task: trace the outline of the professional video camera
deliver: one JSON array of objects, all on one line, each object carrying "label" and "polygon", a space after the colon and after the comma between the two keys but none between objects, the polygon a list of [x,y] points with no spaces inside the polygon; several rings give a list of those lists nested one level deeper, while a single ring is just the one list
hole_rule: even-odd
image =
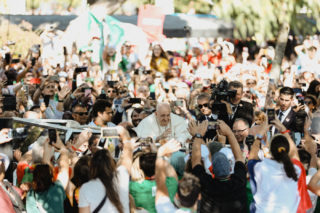
[{"label": "professional video camera", "polygon": [[217,84],[219,85],[213,84],[211,84],[212,93],[211,100],[214,100],[214,103],[221,103],[222,100],[224,100],[228,102],[230,102],[230,98],[234,98],[236,95],[236,90],[229,90],[228,87],[228,82],[224,79]]}]

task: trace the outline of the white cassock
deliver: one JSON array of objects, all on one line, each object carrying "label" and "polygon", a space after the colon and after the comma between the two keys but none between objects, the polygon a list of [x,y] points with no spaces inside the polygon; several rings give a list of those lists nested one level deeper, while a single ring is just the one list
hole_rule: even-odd
[{"label": "white cassock", "polygon": [[187,130],[188,126],[187,120],[179,116],[172,113],[170,113],[171,120],[167,126],[160,126],[157,121],[156,118],[155,113],[154,113],[143,119],[135,129],[136,132],[138,136],[143,138],[148,137],[152,137],[155,142],[156,137],[160,136],[166,129],[171,128],[171,134],[170,138],[175,138],[175,139],[183,144],[185,144],[186,140],[192,137]]}]

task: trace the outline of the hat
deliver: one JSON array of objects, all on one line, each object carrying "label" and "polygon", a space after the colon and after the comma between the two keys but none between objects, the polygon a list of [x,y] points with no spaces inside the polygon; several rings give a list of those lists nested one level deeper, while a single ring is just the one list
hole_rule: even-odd
[{"label": "hat", "polygon": [[214,141],[210,143],[209,142],[208,147],[210,152],[212,156],[221,149],[223,148],[221,147],[223,147],[221,143]]},{"label": "hat", "polygon": [[183,176],[185,167],[185,163],[184,159],[185,155],[183,152],[178,152],[180,151],[173,153],[171,156],[170,160],[170,164],[172,165],[176,172],[178,176]]},{"label": "hat", "polygon": [[230,173],[230,167],[231,169],[229,162],[227,158],[223,153],[219,152],[215,153],[212,159],[212,163],[213,173],[214,173],[216,177],[225,177],[229,175]]},{"label": "hat", "polygon": [[234,172],[235,162],[236,162],[232,151],[230,147],[223,147],[223,148],[218,151],[222,153],[227,157],[227,158],[229,162],[231,168],[230,170],[230,174],[233,174]]}]

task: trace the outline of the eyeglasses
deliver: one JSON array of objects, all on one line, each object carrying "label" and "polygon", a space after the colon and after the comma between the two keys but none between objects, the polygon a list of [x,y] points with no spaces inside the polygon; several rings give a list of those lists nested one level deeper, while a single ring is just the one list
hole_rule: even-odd
[{"label": "eyeglasses", "polygon": [[306,106],[307,105],[312,104],[312,101],[305,101]]},{"label": "eyeglasses", "polygon": [[235,132],[235,134],[244,132],[244,131],[248,129],[246,128],[242,130],[232,130],[234,134]]},{"label": "eyeglasses", "polygon": [[210,106],[208,105],[210,104],[206,103],[202,105],[200,104],[198,104],[198,108],[201,109],[204,107],[208,108]]},{"label": "eyeglasses", "polygon": [[124,90],[120,91],[120,94],[124,94],[128,92],[127,90]]},{"label": "eyeglasses", "polygon": [[75,112],[73,113],[80,115],[78,116],[83,116],[89,114],[86,112]]}]

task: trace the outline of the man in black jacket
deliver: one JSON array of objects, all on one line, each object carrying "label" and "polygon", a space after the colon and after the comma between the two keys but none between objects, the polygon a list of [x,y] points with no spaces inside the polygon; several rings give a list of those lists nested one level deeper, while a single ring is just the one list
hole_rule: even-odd
[{"label": "man in black jacket", "polygon": [[[293,110],[291,106],[292,104],[294,93],[293,89],[289,87],[282,87],[284,88],[280,89],[280,94],[279,99],[280,109],[276,111],[276,115],[284,126],[289,130],[291,131],[295,131],[295,120],[296,114],[294,110]],[[275,128],[272,128],[272,132],[273,134],[277,133],[277,129],[276,131]]]},{"label": "man in black jacket", "polygon": [[237,81],[231,81],[228,86],[229,90],[233,90],[237,91],[235,97],[231,98],[230,99],[231,113],[229,116],[229,120],[228,124],[231,128],[232,127],[234,122],[237,118],[242,118],[247,120],[250,126],[251,126],[253,119],[253,108],[252,104],[245,101],[242,101],[241,99],[243,95],[243,85],[241,82]]},{"label": "man in black jacket", "polygon": [[[197,119],[197,121],[201,122],[205,120],[208,120],[208,122],[213,122],[217,121],[218,117],[218,115],[212,113],[212,111],[210,105],[210,95],[206,93],[201,93],[197,98],[197,105],[200,112],[200,114]],[[209,125],[208,129],[204,137],[204,140],[208,139],[212,140],[216,135],[216,132],[213,125]]]}]

